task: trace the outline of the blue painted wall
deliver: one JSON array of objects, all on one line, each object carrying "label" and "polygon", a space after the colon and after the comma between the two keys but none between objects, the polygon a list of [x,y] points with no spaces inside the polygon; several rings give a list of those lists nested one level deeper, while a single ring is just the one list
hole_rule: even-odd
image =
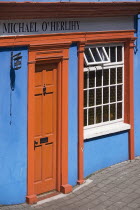
[{"label": "blue painted wall", "polygon": [[68,181],[72,186],[76,185],[77,181],[77,163],[78,165],[77,159],[77,155],[78,137],[78,116],[77,112],[78,108],[78,83],[77,85],[78,77],[77,56],[77,46],[78,45],[74,44],[70,47],[69,54],[69,100],[69,104],[68,108],[69,112],[68,115],[69,119],[68,130],[68,171]]},{"label": "blue painted wall", "polygon": [[[0,204],[12,204],[25,202],[27,179],[26,173],[27,175],[27,64],[28,56],[26,48],[15,48],[13,49],[0,49],[0,82],[1,86],[0,95]],[[11,50],[15,53],[21,52],[22,58],[22,66],[20,70],[15,71],[15,89],[11,94],[10,82],[10,60]],[[10,93],[12,98],[10,100]],[[10,114],[10,108],[11,110],[11,117]]]},{"label": "blue painted wall", "polygon": [[135,43],[136,47],[135,46],[134,69],[134,101],[134,107],[135,113],[134,117],[135,125],[135,156],[139,156],[140,154],[140,14],[135,20],[135,26],[136,32],[135,34],[138,38]]},{"label": "blue painted wall", "polygon": [[94,172],[112,165],[123,161],[128,160],[128,133],[126,132],[122,132],[124,133],[120,133],[104,137],[93,139],[91,139],[87,141],[85,141],[84,146],[84,177],[85,177],[93,173]]}]

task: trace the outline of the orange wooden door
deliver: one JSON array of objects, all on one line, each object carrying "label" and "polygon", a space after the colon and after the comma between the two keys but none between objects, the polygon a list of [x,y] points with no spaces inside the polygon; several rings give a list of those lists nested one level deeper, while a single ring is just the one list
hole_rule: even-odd
[{"label": "orange wooden door", "polygon": [[39,194],[50,191],[56,189],[56,120],[57,122],[56,115],[57,115],[56,110],[56,105],[57,101],[56,100],[57,94],[56,90],[57,84],[56,68],[57,68],[56,64],[37,64],[35,72],[35,95],[34,93],[35,101],[35,121],[34,144],[34,188],[35,194]]}]

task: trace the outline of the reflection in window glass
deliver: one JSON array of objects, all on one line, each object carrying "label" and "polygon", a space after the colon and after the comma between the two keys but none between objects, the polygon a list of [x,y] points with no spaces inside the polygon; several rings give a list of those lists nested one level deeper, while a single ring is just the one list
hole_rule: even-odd
[{"label": "reflection in window glass", "polygon": [[104,89],[103,87],[103,103],[105,104],[109,102],[109,87],[105,87]]},{"label": "reflection in window glass", "polygon": [[88,48],[86,48],[85,51],[86,57],[88,61],[89,62],[93,62],[93,60],[90,53]]},{"label": "reflection in window glass", "polygon": [[90,73],[89,71],[89,86],[90,88],[95,86],[95,71],[91,71]]},{"label": "reflection in window glass", "polygon": [[89,106],[94,106],[94,89],[90,89],[92,90],[89,90]]},{"label": "reflection in window glass", "polygon": [[117,47],[110,47],[110,50],[111,62],[115,62],[116,61],[116,57],[115,48]]},{"label": "reflection in window glass", "polygon": [[90,108],[88,111],[88,124],[90,125],[94,124],[94,108]]},{"label": "reflection in window glass", "polygon": [[87,87],[87,72],[84,72],[84,89],[88,88]]},{"label": "reflection in window glass", "polygon": [[87,110],[85,108],[84,113],[84,126],[87,126]]},{"label": "reflection in window glass", "polygon": [[111,104],[110,107],[110,120],[115,120],[116,110],[115,108],[116,104]]},{"label": "reflection in window glass", "polygon": [[122,47],[121,46],[117,46],[117,60],[118,62],[122,61]]},{"label": "reflection in window glass", "polygon": [[102,70],[98,70],[96,73],[96,85],[97,87],[102,85]]},{"label": "reflection in window glass", "polygon": [[109,84],[109,69],[105,69],[104,71],[103,69],[103,84],[104,86]]},{"label": "reflection in window glass", "polygon": [[123,118],[122,117],[122,103],[118,103],[117,106],[117,119]]},{"label": "reflection in window glass", "polygon": [[117,88],[117,101],[121,101],[122,99],[122,85],[118,85]]},{"label": "reflection in window glass", "polygon": [[110,86],[110,102],[115,102],[116,100],[116,86],[112,86],[111,88]]},{"label": "reflection in window glass", "polygon": [[105,122],[109,120],[109,105],[105,105],[104,107],[103,105],[103,122]]},{"label": "reflection in window glass", "polygon": [[[123,85],[124,87],[123,80],[124,69],[123,54],[123,48],[121,45],[115,46],[112,45],[108,46],[106,45],[105,47],[101,46],[97,46],[97,49],[95,46],[90,48],[91,52],[96,60],[96,61],[101,61],[97,63],[91,59],[93,63],[88,65],[85,69],[84,76],[84,89],[84,126],[94,125],[101,123],[106,123],[116,121],[123,118]],[[107,59],[109,60],[101,64],[99,63]],[[89,53],[87,50],[87,56]]]},{"label": "reflection in window glass", "polygon": [[122,67],[118,67],[117,70],[117,83],[122,83]]},{"label": "reflection in window glass", "polygon": [[96,90],[96,105],[100,105],[102,102],[102,90],[103,89],[99,88],[97,89]]},{"label": "reflection in window glass", "polygon": [[96,49],[97,48],[91,48],[91,50],[93,54],[94,58],[96,62],[100,62],[101,60],[99,55]]},{"label": "reflection in window glass", "polygon": [[87,107],[87,90],[84,90],[84,107]]},{"label": "reflection in window glass", "polygon": [[104,52],[102,47],[99,47],[98,49],[101,57],[103,61],[107,61],[107,56],[106,58],[105,52]]},{"label": "reflection in window glass", "polygon": [[101,107],[97,107],[96,110],[96,123],[101,123],[102,110]]},{"label": "reflection in window glass", "polygon": [[107,53],[108,57],[109,55],[109,47],[105,47],[105,49]]},{"label": "reflection in window glass", "polygon": [[110,84],[116,84],[116,69],[115,68],[111,68],[110,71]]}]

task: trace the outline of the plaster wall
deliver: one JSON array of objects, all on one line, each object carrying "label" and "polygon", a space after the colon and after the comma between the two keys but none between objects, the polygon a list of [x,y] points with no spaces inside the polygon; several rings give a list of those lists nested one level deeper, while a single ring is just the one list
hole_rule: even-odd
[{"label": "plaster wall", "polygon": [[74,44],[70,47],[69,54],[69,92],[68,97],[69,102],[68,109],[69,113],[68,114],[69,121],[68,122],[68,183],[72,185],[72,186],[76,185],[77,180],[77,176],[78,168],[77,170],[78,158],[78,153],[77,155],[78,147],[78,112],[77,114],[78,108],[78,83],[77,85],[78,77],[77,57],[77,46],[78,45]]},{"label": "plaster wall", "polygon": [[138,37],[138,38],[135,43],[135,45],[136,45],[134,49],[135,49],[134,60],[134,93],[134,114],[135,132],[135,156],[139,156],[140,154],[140,90],[139,92],[140,88],[140,14],[135,20],[135,27],[136,31],[135,36]]},{"label": "plaster wall", "polygon": [[[0,82],[1,86],[0,97],[0,141],[0,149],[1,147],[0,156],[0,204],[15,204],[25,202],[26,191],[27,179],[27,122],[27,64],[28,56],[26,48],[17,48],[12,49],[0,49],[0,64],[1,62],[0,71]],[[14,91],[11,91],[10,84],[10,62],[11,50],[15,54],[21,52],[22,60],[22,66],[20,70],[15,71],[15,87]]]},{"label": "plaster wall", "polygon": [[121,132],[123,133],[119,133],[112,135],[110,135],[98,138],[90,139],[84,142],[84,177],[86,177],[94,172],[110,166],[117,163],[127,160],[128,160],[128,133],[126,132]]}]

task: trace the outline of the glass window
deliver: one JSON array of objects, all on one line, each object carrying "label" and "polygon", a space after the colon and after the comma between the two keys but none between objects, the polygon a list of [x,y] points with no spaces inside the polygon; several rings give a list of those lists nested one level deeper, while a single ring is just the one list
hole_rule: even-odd
[{"label": "glass window", "polygon": [[122,43],[117,45],[111,45],[87,47],[84,55],[86,65],[84,69],[84,126],[87,127],[95,126],[101,124],[110,123],[123,120],[123,108],[124,102],[123,91],[124,87],[123,80],[124,70],[123,51],[124,49]]}]

